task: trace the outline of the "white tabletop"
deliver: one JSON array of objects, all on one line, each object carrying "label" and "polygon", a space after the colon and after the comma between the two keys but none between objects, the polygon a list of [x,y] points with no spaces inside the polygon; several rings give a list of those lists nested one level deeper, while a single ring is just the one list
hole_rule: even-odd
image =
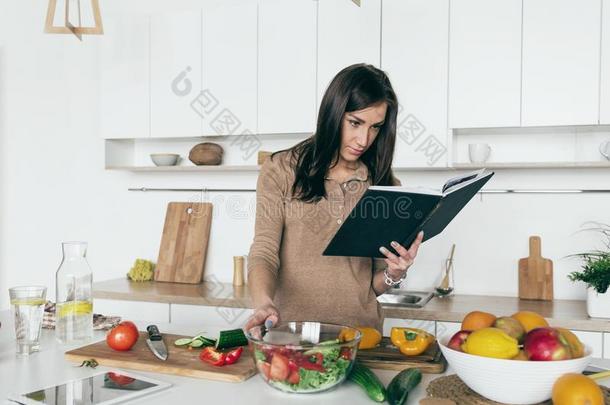
[{"label": "white tabletop", "polygon": [[[131,402],[144,403],[148,405],[185,404],[203,401],[207,403],[246,404],[253,405],[257,404],[266,405],[270,403],[295,404],[326,404],[331,403],[356,405],[360,404],[368,405],[372,403],[361,388],[348,381],[329,391],[313,394],[287,394],[268,387],[258,374],[241,383],[228,383],[161,374],[134,371],[131,373],[146,376],[173,384],[170,389]],[[9,311],[1,311],[0,316],[1,325],[0,332],[0,400],[8,404],[14,404],[4,399],[10,394],[36,390],[73,379],[85,377],[109,369],[100,366],[95,369],[77,367],[63,358],[64,352],[75,347],[61,345],[55,340],[54,331],[42,330],[41,351],[26,357],[18,357],[15,353],[15,345],[13,325]],[[203,331],[214,336],[222,328],[192,325],[158,324],[162,332],[193,335]],[[418,404],[420,399],[426,397],[425,388],[430,381],[438,377],[438,374],[424,374],[422,382],[409,396],[407,404]],[[375,373],[386,386],[396,372],[380,370],[375,370]],[[610,360],[597,360],[597,364],[610,368]],[[100,340],[105,336],[105,332],[95,332],[94,340]],[[146,325],[136,322],[142,331]],[[450,369],[445,373],[451,373]]]},{"label": "white tabletop", "polygon": [[[133,401],[133,403],[144,403],[148,405],[185,404],[198,402],[202,400],[206,403],[215,403],[262,405],[267,405],[271,403],[293,404],[326,404],[331,403],[357,405],[370,405],[372,402],[361,388],[348,381],[329,391],[313,394],[290,394],[281,392],[268,386],[258,374],[241,383],[230,383],[138,371],[132,371],[133,374],[146,376],[173,384],[170,389]],[[61,345],[55,339],[53,331],[43,329],[41,340],[41,351],[26,357],[20,357],[15,354],[15,344],[13,324],[9,311],[1,311],[0,317],[0,400],[8,404],[15,404],[5,400],[9,394],[36,390],[72,379],[85,377],[109,369],[101,366],[94,370],[86,367],[80,368],[64,360],[63,353],[79,345]],[[219,332],[220,327],[191,325],[157,324],[162,332],[190,335],[205,332],[213,336]],[[422,383],[411,393],[408,404],[417,404],[419,399],[425,396],[425,387],[430,380],[440,376],[437,374],[425,374]],[[391,371],[375,370],[382,382],[386,385],[396,373]],[[104,339],[105,332],[94,332],[94,341]],[[147,325],[136,322],[142,331]]]}]

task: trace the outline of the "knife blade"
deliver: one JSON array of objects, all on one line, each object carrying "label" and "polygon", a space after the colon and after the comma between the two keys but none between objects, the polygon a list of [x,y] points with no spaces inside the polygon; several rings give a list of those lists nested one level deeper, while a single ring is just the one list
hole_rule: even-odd
[{"label": "knife blade", "polygon": [[155,325],[149,325],[146,329],[148,333],[148,337],[146,341],[149,348],[155,356],[161,360],[165,361],[168,357],[168,353],[167,348],[165,344],[157,326]]}]

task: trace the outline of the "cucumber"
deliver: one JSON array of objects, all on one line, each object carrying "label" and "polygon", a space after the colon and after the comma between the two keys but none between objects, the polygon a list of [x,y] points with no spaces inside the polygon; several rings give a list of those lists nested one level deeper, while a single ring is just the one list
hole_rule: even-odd
[{"label": "cucumber", "polygon": [[227,330],[220,332],[218,340],[216,342],[216,349],[222,349],[248,345],[248,341],[242,329],[240,327],[239,329]]},{"label": "cucumber", "polygon": [[353,365],[351,370],[347,377],[351,381],[355,383],[365,390],[366,394],[373,400],[377,402],[384,402],[386,398],[386,390],[384,386],[375,374],[367,367],[356,361]]},{"label": "cucumber", "polygon": [[189,345],[192,341],[194,339],[188,338],[180,338],[182,339],[178,339],[173,343],[177,346],[182,346]]},{"label": "cucumber", "polygon": [[190,347],[194,348],[198,348],[204,346],[204,342],[202,340],[198,339],[193,339],[189,345]]},{"label": "cucumber", "polygon": [[213,346],[216,344],[216,340],[214,339],[208,338],[202,335],[198,335],[194,337],[193,340],[200,340],[203,344],[205,346]]},{"label": "cucumber", "polygon": [[402,405],[406,403],[409,392],[415,388],[420,383],[422,378],[422,374],[420,370],[416,368],[408,368],[398,373],[391,381],[387,388],[387,398],[390,405]]}]

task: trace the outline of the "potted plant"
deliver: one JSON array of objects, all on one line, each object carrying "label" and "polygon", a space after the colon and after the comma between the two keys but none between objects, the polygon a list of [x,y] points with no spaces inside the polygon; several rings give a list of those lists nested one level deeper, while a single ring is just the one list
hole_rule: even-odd
[{"label": "potted plant", "polygon": [[602,223],[593,222],[589,222],[589,224],[594,226],[583,229],[589,231],[595,231],[601,233],[605,239],[604,243],[606,248],[605,250],[593,250],[589,252],[575,254],[570,256],[583,259],[582,271],[574,271],[569,274],[568,278],[573,281],[581,281],[587,284],[587,311],[590,317],[610,318],[610,226]]}]

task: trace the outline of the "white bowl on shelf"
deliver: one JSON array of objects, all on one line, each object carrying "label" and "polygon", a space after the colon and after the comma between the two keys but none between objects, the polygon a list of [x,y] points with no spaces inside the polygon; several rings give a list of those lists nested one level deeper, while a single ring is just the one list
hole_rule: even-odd
[{"label": "white bowl on shelf", "polygon": [[151,159],[156,166],[174,166],[178,163],[180,156],[179,154],[161,153],[157,153],[155,154],[150,154]]},{"label": "white bowl on shelf", "polygon": [[474,391],[486,398],[499,402],[509,404],[534,404],[545,401],[551,398],[552,388],[556,380],[561,376],[567,373],[581,373],[591,361],[591,348],[585,347],[585,357],[575,359],[556,361],[527,361],[498,359],[468,354],[454,350],[446,346],[450,336],[446,336],[439,340],[441,350],[449,365],[466,385]]}]

